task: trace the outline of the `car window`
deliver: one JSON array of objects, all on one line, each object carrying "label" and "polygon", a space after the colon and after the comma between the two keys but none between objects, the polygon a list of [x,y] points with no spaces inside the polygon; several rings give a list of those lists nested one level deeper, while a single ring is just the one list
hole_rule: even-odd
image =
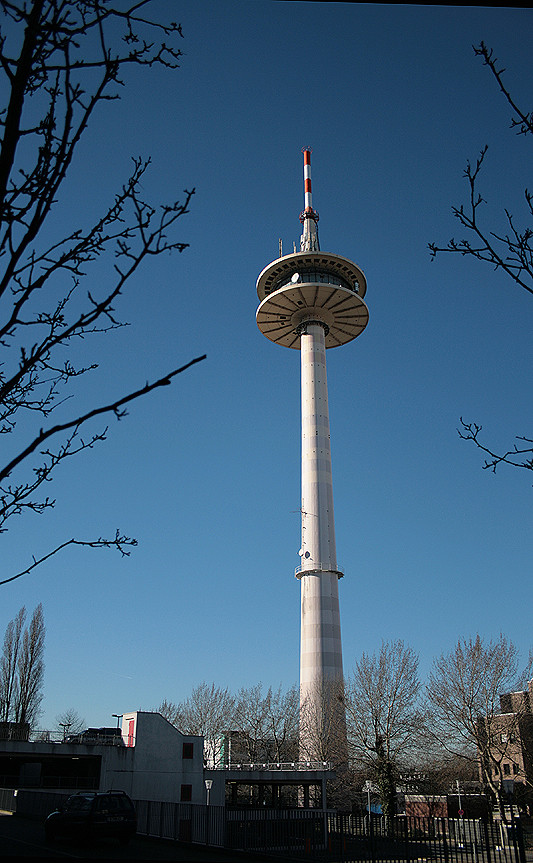
[{"label": "car window", "polygon": [[85,797],[81,796],[73,796],[67,800],[64,807],[65,811],[73,813],[76,812],[87,812],[90,808],[92,802],[92,798]]}]

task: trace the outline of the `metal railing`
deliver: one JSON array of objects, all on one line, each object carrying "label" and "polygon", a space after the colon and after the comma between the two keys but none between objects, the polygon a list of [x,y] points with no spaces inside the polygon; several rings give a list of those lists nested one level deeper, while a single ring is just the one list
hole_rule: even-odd
[{"label": "metal railing", "polygon": [[89,734],[85,731],[78,734],[67,734],[62,730],[44,730],[34,729],[29,732],[17,734],[13,733],[0,739],[18,742],[44,743],[82,745],[135,746],[135,738],[130,736],[124,737],[117,735]]},{"label": "metal railing", "polygon": [[307,562],[301,564],[295,568],[295,577],[307,574],[311,574],[314,572],[330,572],[337,575],[339,578],[344,577],[344,569],[340,565],[335,568],[324,564],[310,564],[308,560]]},{"label": "metal railing", "polygon": [[396,816],[392,818],[335,813],[328,813],[328,849],[333,858],[345,861],[365,861],[395,863],[419,860],[431,860],[440,863],[526,863],[524,844],[520,819],[515,819],[505,826],[489,818],[481,819],[451,819],[443,817],[426,817]]},{"label": "metal railing", "polygon": [[319,761],[278,762],[240,762],[227,762],[209,767],[206,769],[224,770],[263,771],[317,771],[315,770],[327,771],[332,770],[333,766],[331,762]]}]

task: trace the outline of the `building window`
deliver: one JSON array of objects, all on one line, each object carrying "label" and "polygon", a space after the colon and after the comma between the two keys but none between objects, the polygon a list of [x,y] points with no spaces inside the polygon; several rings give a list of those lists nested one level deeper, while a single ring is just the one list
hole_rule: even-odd
[{"label": "building window", "polygon": [[322,283],[341,286],[346,288],[354,292],[358,292],[360,286],[356,280],[354,285],[345,278],[338,274],[325,271],[309,270],[301,268],[298,273],[287,273],[280,277],[271,290],[269,287],[264,290],[266,295],[287,285],[299,283]]},{"label": "building window", "polygon": [[182,784],[181,787],[180,800],[183,802],[190,802],[192,799],[192,784]]},{"label": "building window", "polygon": [[503,773],[506,775],[510,775],[510,766],[508,763],[504,763],[503,766]]},{"label": "building window", "polygon": [[513,763],[513,774],[515,775],[519,773],[519,765],[515,763]]},{"label": "building window", "polygon": [[182,757],[184,759],[193,759],[193,752],[194,744],[191,742],[183,742]]}]

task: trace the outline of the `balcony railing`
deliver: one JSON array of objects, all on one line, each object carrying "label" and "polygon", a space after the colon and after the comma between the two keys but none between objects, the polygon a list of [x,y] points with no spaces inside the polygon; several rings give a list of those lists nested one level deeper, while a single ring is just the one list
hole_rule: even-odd
[{"label": "balcony railing", "polygon": [[0,738],[2,740],[37,743],[69,744],[121,746],[135,746],[135,738],[131,736],[95,734],[90,734],[86,732],[77,733],[73,734],[69,733],[65,734],[64,730],[43,730],[33,729],[30,731],[22,731],[18,733],[14,730]]},{"label": "balcony railing", "polygon": [[224,770],[263,771],[307,771],[320,770],[325,771],[333,769],[331,762],[317,761],[299,761],[297,762],[255,762],[251,763],[239,762],[229,762],[210,767],[207,769]]}]

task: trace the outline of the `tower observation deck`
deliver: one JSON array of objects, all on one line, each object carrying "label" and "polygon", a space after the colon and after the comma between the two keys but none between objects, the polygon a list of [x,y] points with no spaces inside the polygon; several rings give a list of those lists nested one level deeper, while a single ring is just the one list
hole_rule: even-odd
[{"label": "tower observation deck", "polygon": [[[311,182],[311,149],[304,148],[304,185],[305,207],[299,218],[303,227],[299,252],[280,257],[264,268],[257,280],[257,291],[260,302],[256,315],[258,327],[265,336],[277,344],[301,351],[302,438],[301,564],[295,572],[301,584],[300,700],[302,713],[313,717],[314,730],[300,731],[301,756],[305,758],[321,758],[319,739],[331,732],[331,716],[326,716],[330,699],[323,697],[326,688],[343,680],[342,652],[338,590],[338,580],[343,575],[337,564],[335,539],[326,361],[326,349],[343,345],[360,335],[368,321],[368,310],[363,298],[366,292],[366,279],[358,266],[343,256],[320,250],[318,238],[318,214],[312,207]],[[345,732],[345,720],[341,718],[338,733]]]}]

